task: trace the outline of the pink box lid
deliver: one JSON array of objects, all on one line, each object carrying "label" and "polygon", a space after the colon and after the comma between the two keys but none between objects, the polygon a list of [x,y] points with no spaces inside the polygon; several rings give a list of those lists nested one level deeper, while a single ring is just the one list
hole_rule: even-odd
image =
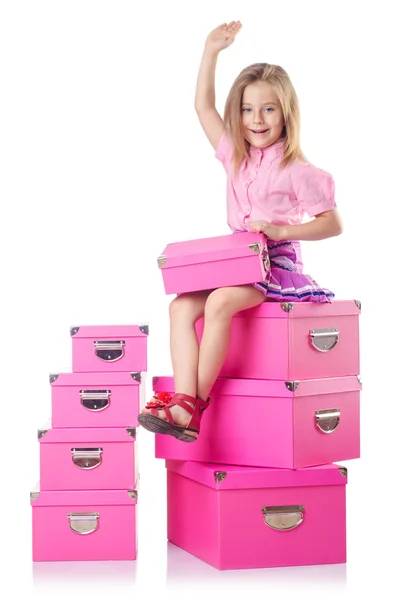
[{"label": "pink box lid", "polygon": [[352,299],[350,300],[334,300],[330,303],[300,302],[264,302],[256,307],[239,312],[234,317],[249,318],[247,317],[292,319],[299,318],[311,318],[331,316],[331,317],[338,316],[361,315],[361,301]]},{"label": "pink box lid", "polygon": [[50,418],[43,427],[38,430],[38,439],[40,443],[67,443],[74,444],[89,443],[122,442],[134,442],[136,437],[136,429],[132,428],[109,427],[93,428],[52,428]]},{"label": "pink box lid", "polygon": [[347,481],[347,469],[341,465],[331,464],[294,470],[287,469],[256,467],[247,467],[231,465],[224,465],[191,461],[166,460],[165,465],[167,469],[210,487],[218,490],[229,489],[235,489],[314,486],[319,485],[345,485]]},{"label": "pink box lid", "polygon": [[[158,263],[161,268],[173,267],[242,257],[249,256],[254,252],[259,255],[264,247],[266,247],[265,237],[262,233],[246,232],[239,232],[237,233],[214,237],[172,243],[167,245],[162,254],[158,259]],[[248,247],[252,244],[259,244],[258,248],[254,250]]]},{"label": "pink box lid", "polygon": [[144,337],[148,336],[149,330],[148,324],[133,325],[93,325],[75,326],[70,328],[70,335],[76,338],[106,338],[113,339],[137,337]]},{"label": "pink box lid", "polygon": [[[213,387],[213,393],[219,395],[223,394],[239,396],[261,396],[287,398],[296,397],[303,397],[317,395],[332,394],[342,392],[349,392],[361,390],[362,386],[361,381],[359,376],[345,376],[343,377],[327,378],[297,381],[267,380],[261,380],[218,378]],[[153,391],[156,392],[163,391],[174,392],[174,382],[172,377],[153,377],[152,383]]]},{"label": "pink box lid", "polygon": [[90,505],[96,506],[105,505],[133,505],[137,503],[138,487],[138,480],[134,490],[82,490],[40,491],[40,482],[37,483],[35,487],[30,493],[30,500],[32,507],[49,506],[59,506]]},{"label": "pink box lid", "polygon": [[111,387],[119,385],[136,386],[140,384],[145,378],[146,373],[134,372],[111,372],[73,373],[51,373],[49,377],[51,386],[100,386]]}]

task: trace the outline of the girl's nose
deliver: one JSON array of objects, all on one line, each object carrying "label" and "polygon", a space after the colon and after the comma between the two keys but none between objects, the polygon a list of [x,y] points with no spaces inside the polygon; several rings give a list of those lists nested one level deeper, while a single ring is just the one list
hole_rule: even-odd
[{"label": "girl's nose", "polygon": [[254,114],[254,123],[263,123],[264,121],[264,116],[262,112],[257,112],[259,113]]}]

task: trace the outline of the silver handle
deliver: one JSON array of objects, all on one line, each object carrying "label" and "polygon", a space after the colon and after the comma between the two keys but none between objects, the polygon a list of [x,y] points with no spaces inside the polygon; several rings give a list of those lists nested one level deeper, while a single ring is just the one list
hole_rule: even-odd
[{"label": "silver handle", "polygon": [[317,350],[321,352],[327,352],[331,350],[335,347],[339,340],[339,330],[335,328],[329,328],[327,329],[314,329],[310,330],[310,340],[313,347]]},{"label": "silver handle", "polygon": [[315,417],[316,425],[321,432],[326,433],[331,433],[336,430],[340,423],[340,409],[336,408],[328,409],[315,411]]},{"label": "silver handle", "polygon": [[102,456],[103,448],[71,448],[72,456],[72,461],[76,467],[85,470],[91,470],[100,466],[102,460]]},{"label": "silver handle", "polygon": [[79,390],[80,397],[80,401],[83,407],[90,411],[95,412],[99,412],[109,407],[110,401],[111,390]]},{"label": "silver handle", "polygon": [[68,513],[69,526],[71,530],[78,534],[82,535],[86,535],[92,533],[98,529],[99,523],[98,518],[99,520],[100,513],[90,513]]},{"label": "silver handle", "polygon": [[287,506],[272,506],[262,507],[261,511],[264,517],[264,523],[272,529],[280,531],[286,531],[291,530],[297,527],[302,523],[304,516],[304,506],[300,505],[289,505]]},{"label": "silver handle", "polygon": [[114,362],[120,359],[124,356],[124,352],[125,340],[119,340],[117,341],[94,341],[95,355],[101,360],[108,362]]}]

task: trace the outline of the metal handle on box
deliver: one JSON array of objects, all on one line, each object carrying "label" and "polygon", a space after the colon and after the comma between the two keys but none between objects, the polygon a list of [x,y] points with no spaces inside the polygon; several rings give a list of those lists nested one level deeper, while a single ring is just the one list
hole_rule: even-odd
[{"label": "metal handle on box", "polygon": [[321,352],[327,352],[331,350],[335,347],[339,340],[339,330],[336,328],[328,328],[326,329],[314,329],[310,330],[310,340],[313,347],[317,350]]},{"label": "metal handle on box", "polygon": [[94,341],[95,355],[101,360],[108,362],[114,362],[120,359],[124,356],[124,351],[125,341],[121,340],[117,341]]},{"label": "metal handle on box", "polygon": [[103,448],[71,448],[72,456],[72,461],[74,465],[81,469],[86,470],[90,470],[96,468],[101,464],[102,460],[102,456]]},{"label": "metal handle on box", "polygon": [[86,535],[92,533],[98,529],[99,523],[98,518],[99,520],[100,513],[93,512],[89,513],[90,512],[85,513],[68,513],[69,525],[70,529],[76,533],[82,535]]},{"label": "metal handle on box", "polygon": [[262,507],[261,511],[264,517],[264,523],[272,529],[280,531],[286,531],[291,530],[297,527],[302,523],[304,516],[304,505],[288,505],[286,506],[272,506]]},{"label": "metal handle on box", "polygon": [[322,433],[330,433],[334,432],[339,425],[340,421],[340,409],[334,408],[332,409],[327,409],[315,411],[315,415],[316,425]]},{"label": "metal handle on box", "polygon": [[111,390],[80,390],[80,400],[83,407],[90,411],[94,412],[98,412],[103,410],[107,408],[110,404],[110,400]]}]

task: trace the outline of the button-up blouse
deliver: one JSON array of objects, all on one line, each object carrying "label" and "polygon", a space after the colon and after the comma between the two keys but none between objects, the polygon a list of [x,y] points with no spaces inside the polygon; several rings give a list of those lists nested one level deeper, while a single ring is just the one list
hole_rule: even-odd
[{"label": "button-up blouse", "polygon": [[[283,157],[283,141],[281,140],[263,149],[251,147],[249,156],[235,172],[232,161],[233,153],[233,144],[225,131],[217,146],[215,155],[222,163],[227,175],[227,222],[233,232],[249,230],[249,221],[263,220],[276,225],[293,225],[302,223],[306,214],[312,217],[336,207],[334,196],[334,182],[331,175],[309,163],[296,160],[280,170],[280,164]],[[300,242],[294,241],[297,258],[297,267],[300,272],[302,268]]]}]

